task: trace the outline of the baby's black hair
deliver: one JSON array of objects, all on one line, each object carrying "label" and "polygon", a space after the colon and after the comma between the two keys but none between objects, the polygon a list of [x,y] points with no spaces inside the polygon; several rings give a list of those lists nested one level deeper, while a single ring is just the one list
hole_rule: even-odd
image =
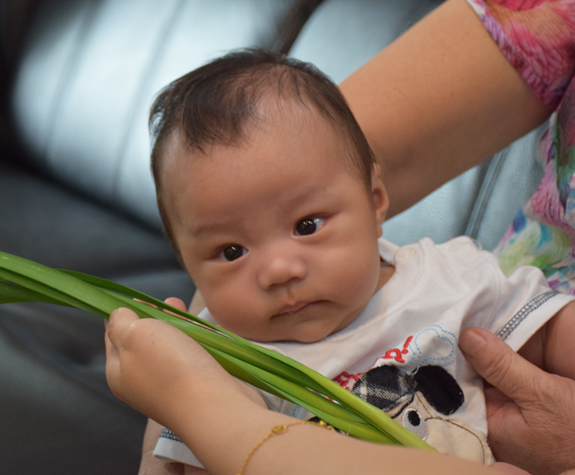
[{"label": "baby's black hair", "polygon": [[169,237],[175,246],[162,196],[160,176],[162,161],[167,145],[175,138],[192,153],[205,153],[207,148],[214,145],[240,145],[251,125],[258,124],[258,106],[263,96],[297,100],[303,105],[314,108],[340,131],[348,145],[350,162],[369,190],[371,186],[371,176],[374,158],[366,139],[338,87],[312,64],[289,58],[282,54],[258,48],[251,48],[232,52],[214,60],[174,81],[161,91],[151,108],[149,125],[153,143],[151,162],[156,187],[159,209]]}]

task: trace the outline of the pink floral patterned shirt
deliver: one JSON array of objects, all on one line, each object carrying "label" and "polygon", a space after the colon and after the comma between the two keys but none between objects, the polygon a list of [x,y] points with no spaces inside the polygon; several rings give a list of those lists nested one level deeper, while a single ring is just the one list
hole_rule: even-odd
[{"label": "pink floral patterned shirt", "polygon": [[506,234],[495,250],[506,273],[522,265],[529,264],[542,268],[551,287],[575,295],[575,40],[575,0],[467,0],[479,16],[485,27],[511,64],[519,71],[541,101],[554,111],[547,131],[542,138],[545,164],[545,174],[537,190],[524,207],[518,213]]}]

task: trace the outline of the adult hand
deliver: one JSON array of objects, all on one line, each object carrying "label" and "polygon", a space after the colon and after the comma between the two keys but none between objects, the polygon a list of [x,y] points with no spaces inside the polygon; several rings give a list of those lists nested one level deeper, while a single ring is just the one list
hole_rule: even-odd
[{"label": "adult hand", "polygon": [[[164,427],[151,419],[148,419],[142,446],[142,456],[138,475],[186,475],[184,464],[167,462],[154,458],[153,453],[157,442]],[[195,308],[190,307],[190,312],[196,315],[204,308],[203,300],[198,292],[196,292],[192,305],[197,302]],[[167,298],[165,302],[186,312],[186,306],[182,300],[177,298]]]},{"label": "adult hand", "polygon": [[513,475],[530,475],[529,473],[513,465],[502,462],[496,462],[490,465],[490,467],[492,470],[500,474]]},{"label": "adult hand", "polygon": [[[192,396],[203,397],[202,391],[208,382],[226,387],[238,384],[206,351],[184,333],[165,323],[154,319],[141,319],[133,312],[122,307],[112,314],[105,335],[107,361],[106,366],[106,374],[109,386],[116,396],[155,420],[169,426],[168,422],[178,420],[179,401],[189,401]],[[204,384],[192,384],[201,380]]]},{"label": "adult hand", "polygon": [[525,360],[500,339],[486,330],[475,328],[470,328],[461,333],[460,347],[471,364],[476,370],[492,387],[486,389],[487,414],[489,431],[489,442],[496,459],[523,468],[533,475],[547,475],[558,474],[575,467],[575,438],[573,431],[575,424],[575,381],[570,379],[547,373]]},{"label": "adult hand", "polygon": [[[164,427],[149,418],[144,435],[142,446],[142,455],[138,475],[185,475],[184,469],[184,465],[180,463],[172,463],[161,461],[153,456],[154,449]],[[180,299],[170,298],[165,302],[185,311],[185,305]]]}]

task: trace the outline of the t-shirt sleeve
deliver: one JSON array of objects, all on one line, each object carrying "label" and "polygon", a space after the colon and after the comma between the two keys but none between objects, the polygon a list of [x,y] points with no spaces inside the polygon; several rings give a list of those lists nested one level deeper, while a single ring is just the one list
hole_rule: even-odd
[{"label": "t-shirt sleeve", "polygon": [[498,297],[491,323],[487,325],[487,329],[496,334],[515,350],[520,349],[529,339],[538,330],[564,306],[575,299],[575,297],[550,289],[542,272],[537,268],[530,266],[525,266],[518,269],[507,278],[498,268],[496,272],[499,280]]},{"label": "t-shirt sleeve", "polygon": [[179,462],[201,468],[205,468],[193,453],[173,432],[166,428],[164,428],[160,436],[153,452],[154,457],[165,462]]},{"label": "t-shirt sleeve", "polygon": [[467,0],[505,56],[523,77],[540,100],[552,109],[556,109],[575,73],[575,0]]}]

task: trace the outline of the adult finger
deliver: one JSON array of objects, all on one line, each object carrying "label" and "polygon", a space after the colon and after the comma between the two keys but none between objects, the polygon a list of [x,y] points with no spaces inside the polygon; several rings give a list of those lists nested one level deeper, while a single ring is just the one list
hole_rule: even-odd
[{"label": "adult finger", "polygon": [[165,300],[165,303],[177,308],[180,310],[187,311],[186,305],[185,304],[181,299],[174,297],[170,297]]},{"label": "adult finger", "polygon": [[121,318],[122,307],[112,312],[107,322],[106,329],[104,337],[105,341],[106,359],[106,366],[105,368],[107,381],[110,388],[114,394],[118,395],[115,391],[115,385],[119,377],[121,364],[119,350],[116,345],[117,339],[114,332],[118,324],[118,319]]},{"label": "adult finger", "polygon": [[134,339],[129,337],[129,329],[136,321],[140,320],[137,314],[131,310],[126,308],[118,308],[111,313],[105,335],[106,359],[106,377],[110,388],[117,397],[123,400],[122,369],[123,352],[125,354],[125,345]]},{"label": "adult finger", "polygon": [[489,467],[494,471],[501,474],[514,475],[529,475],[529,473],[520,468],[510,464],[502,462],[495,462]]},{"label": "adult finger", "polygon": [[111,333],[116,334],[121,333],[133,322],[139,320],[138,314],[127,308],[122,307],[113,311],[110,315],[107,328],[107,333]]},{"label": "adult finger", "polygon": [[476,371],[489,383],[518,404],[531,402],[539,390],[545,386],[545,379],[550,376],[520,356],[498,337],[486,330],[478,328],[469,328],[460,333],[460,348]]},{"label": "adult finger", "polygon": [[112,312],[109,318],[105,334],[105,341],[107,357],[118,354],[118,349],[121,344],[122,339],[127,329],[131,324],[139,319],[136,313],[126,308],[118,308]]}]

